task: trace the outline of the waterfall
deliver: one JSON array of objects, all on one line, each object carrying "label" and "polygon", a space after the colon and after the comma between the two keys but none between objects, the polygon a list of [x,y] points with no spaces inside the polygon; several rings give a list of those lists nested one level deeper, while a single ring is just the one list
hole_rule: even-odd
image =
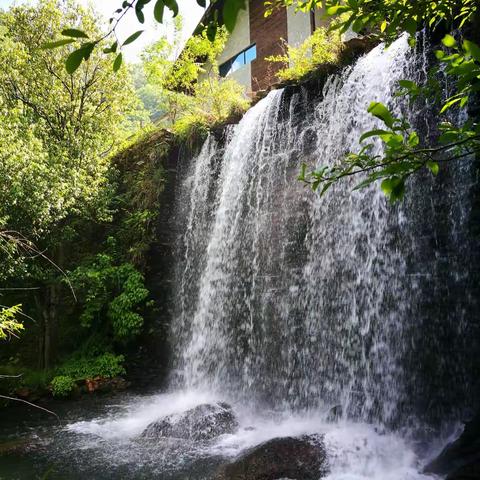
[{"label": "waterfall", "polygon": [[[171,335],[176,355],[173,385],[217,392],[259,407],[293,411],[325,410],[340,405],[345,416],[394,424],[414,411],[423,391],[410,360],[419,336],[414,322],[421,322],[420,302],[422,277],[434,278],[413,268],[411,261],[420,247],[416,232],[421,221],[419,205],[430,204],[431,179],[421,179],[411,199],[396,207],[389,205],[377,185],[352,193],[358,179],[340,182],[321,198],[296,179],[303,161],[312,167],[337,163],[349,151],[359,150],[358,139],[363,132],[381,126],[379,121],[366,112],[370,101],[381,101],[398,114],[422,116],[425,112],[414,111],[395,95],[398,80],[426,72],[426,56],[413,53],[405,36],[386,49],[381,45],[357,61],[354,66],[327,81],[319,98],[312,99],[306,92],[275,90],[251,109],[228,133],[225,141],[209,137],[198,156],[192,160],[190,170],[181,187],[180,196],[186,222],[181,239],[176,285],[178,308]],[[461,327],[455,326],[453,341],[466,333]]]},{"label": "waterfall", "polygon": [[[247,112],[239,124],[210,135],[196,157],[179,161],[174,217],[177,242],[173,288],[174,317],[170,333],[174,358],[169,390],[154,395],[125,397],[122,403],[109,406],[102,416],[70,423],[58,437],[53,455],[83,474],[78,479],[106,470],[106,478],[164,478],[170,480],[215,478],[218,465],[268,440],[281,437],[322,434],[329,465],[327,480],[428,480],[421,467],[446,443],[449,428],[475,403],[478,393],[478,315],[480,304],[478,211],[478,185],[473,161],[442,167],[436,179],[426,172],[408,180],[406,200],[392,207],[375,184],[361,191],[351,191],[361,178],[340,181],[322,198],[297,179],[303,161],[311,168],[335,164],[348,152],[358,150],[360,134],[382,125],[366,111],[371,100],[385,103],[399,116],[404,114],[426,135],[435,134],[428,103],[411,105],[395,95],[399,78],[425,80],[429,52],[411,50],[404,36],[387,48],[379,46],[318,88],[292,87],[272,92]],[[151,423],[181,417],[200,405],[227,401],[239,422],[237,431],[203,442],[168,437],[145,441],[141,434]]]}]

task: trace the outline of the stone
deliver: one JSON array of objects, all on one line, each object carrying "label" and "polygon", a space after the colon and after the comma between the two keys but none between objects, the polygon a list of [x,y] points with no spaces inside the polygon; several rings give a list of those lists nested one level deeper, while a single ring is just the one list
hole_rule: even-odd
[{"label": "stone", "polygon": [[230,463],[220,467],[214,480],[275,480],[287,478],[291,480],[318,480],[327,474],[328,470],[325,448],[322,437],[318,435],[307,435],[309,436],[275,438],[252,448],[241,454]]},{"label": "stone", "polygon": [[468,476],[470,472],[480,472],[480,412],[473,419],[466,423],[463,431],[459,438],[446,446],[438,456],[424,468],[424,472],[442,475],[448,475],[447,480],[458,480],[470,478],[480,478],[480,475]]},{"label": "stone", "polygon": [[238,427],[238,423],[230,405],[221,402],[214,404],[203,404],[180,414],[170,415],[149,425],[142,434],[142,438],[159,439],[157,438],[171,437],[192,440],[205,441],[210,440],[224,434],[230,434],[235,432]]}]

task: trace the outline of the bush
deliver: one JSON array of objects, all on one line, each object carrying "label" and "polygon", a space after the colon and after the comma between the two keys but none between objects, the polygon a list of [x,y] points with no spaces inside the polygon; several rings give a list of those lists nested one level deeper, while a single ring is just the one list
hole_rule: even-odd
[{"label": "bush", "polygon": [[123,366],[124,358],[122,355],[115,355],[112,353],[105,353],[96,357],[72,357],[59,368],[58,367],[57,373],[62,376],[67,376],[71,378],[75,381],[79,381],[91,378],[101,377],[104,378],[111,378],[122,375],[126,373]]},{"label": "bush", "polygon": [[51,385],[52,392],[53,396],[58,397],[65,397],[69,396],[75,387],[75,382],[70,376],[66,375],[61,375],[53,378]]},{"label": "bush", "polygon": [[194,88],[193,94],[187,97],[188,101],[184,104],[172,129],[180,141],[184,141],[193,136],[205,135],[211,127],[227,120],[230,116],[245,112],[248,108],[250,103],[245,94],[245,88],[232,79],[223,79],[216,73],[211,73],[210,77],[197,83]]},{"label": "bush", "polygon": [[297,48],[286,44],[286,51],[284,55],[266,57],[269,62],[282,63],[288,65],[277,73],[278,79],[286,81],[297,81],[304,78],[322,64],[333,64],[338,62],[340,54],[343,48],[343,44],[340,33],[336,30],[330,31],[323,27],[320,27]]}]

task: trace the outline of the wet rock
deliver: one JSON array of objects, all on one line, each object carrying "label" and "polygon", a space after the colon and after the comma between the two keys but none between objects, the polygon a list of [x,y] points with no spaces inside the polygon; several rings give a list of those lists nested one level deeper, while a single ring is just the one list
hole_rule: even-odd
[{"label": "wet rock", "polygon": [[450,473],[446,478],[446,480],[476,480],[480,479],[480,460],[475,462],[471,463],[460,468]]},{"label": "wet rock", "polygon": [[86,391],[90,393],[97,392],[109,393],[117,391],[122,391],[128,388],[129,384],[126,380],[120,377],[109,378],[101,377],[94,377],[96,378],[86,379],[85,382]]},{"label": "wet rock", "polygon": [[143,438],[157,439],[164,437],[172,437],[193,440],[209,440],[217,437],[221,435],[235,432],[238,427],[238,423],[235,417],[231,406],[225,403],[218,403],[214,404],[203,404],[180,414],[170,415],[158,421],[152,423],[146,428],[142,434]]},{"label": "wet rock", "polygon": [[460,480],[473,478],[480,479],[480,412],[473,419],[465,424],[464,430],[458,439],[446,446],[439,456],[424,468],[425,473],[431,473],[443,475],[448,474],[447,480]]},{"label": "wet rock", "polygon": [[334,423],[339,421],[343,414],[343,410],[342,405],[336,405],[331,408],[330,409],[327,414],[326,419],[327,422]]},{"label": "wet rock", "polygon": [[35,452],[45,451],[51,442],[51,438],[41,438],[35,435],[30,435],[28,436],[24,436],[13,439],[4,440],[0,442],[0,456],[25,456]]},{"label": "wet rock", "polygon": [[243,453],[230,463],[221,467],[216,475],[215,480],[275,480],[279,479],[302,480],[318,480],[327,474],[327,467],[326,454],[321,436],[315,435],[308,436],[275,438],[250,449]]}]

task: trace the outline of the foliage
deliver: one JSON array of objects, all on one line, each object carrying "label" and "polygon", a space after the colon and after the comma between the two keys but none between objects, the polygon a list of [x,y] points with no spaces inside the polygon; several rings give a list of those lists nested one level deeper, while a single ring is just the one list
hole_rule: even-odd
[{"label": "foliage", "polygon": [[53,396],[58,397],[68,397],[71,393],[75,387],[75,382],[70,376],[66,375],[62,375],[54,377],[51,383],[51,388]]},{"label": "foliage", "polygon": [[[453,108],[466,108],[475,102],[480,90],[480,46],[467,37],[478,10],[478,3],[471,0],[447,0],[443,2],[410,2],[406,0],[360,0],[344,2],[333,0],[323,2],[315,1],[299,4],[299,8],[309,8],[313,6],[324,6],[328,16],[345,16],[333,28],[339,28],[342,33],[351,27],[356,32],[375,29],[374,33],[388,43],[392,41],[405,31],[411,35],[410,42],[413,47],[416,32],[425,26],[432,32],[462,27],[453,34],[444,35],[442,42],[444,48],[435,52],[439,65],[434,66],[429,73],[429,83],[421,86],[409,80],[399,81],[399,94],[408,97],[412,103],[419,99],[428,99],[433,108],[437,108],[439,134],[433,142],[414,129],[405,118],[396,119],[386,106],[375,102],[370,105],[369,112],[381,120],[386,128],[365,132],[359,140],[376,139],[383,147],[381,154],[374,154],[374,144],[370,141],[357,152],[350,152],[343,162],[338,165],[324,167],[310,173],[304,165],[299,179],[311,184],[316,191],[321,185],[320,193],[324,194],[332,184],[345,177],[360,174],[367,177],[355,188],[361,188],[381,179],[381,189],[391,201],[400,200],[404,196],[406,180],[413,174],[426,168],[434,175],[438,175],[440,163],[461,159],[480,152],[480,126],[477,119],[471,118],[466,121],[458,120],[462,116],[449,114]],[[444,90],[442,82],[437,79],[439,70],[445,72],[454,94],[444,100],[440,93]]]},{"label": "foliage", "polygon": [[286,45],[286,53],[282,55],[267,57],[268,62],[269,61],[288,65],[277,73],[280,80],[297,81],[304,78],[322,64],[333,64],[337,63],[343,47],[341,36],[336,30],[330,31],[323,27],[320,27],[300,45],[297,47]]},{"label": "foliage", "polygon": [[[99,49],[103,49],[104,54],[114,56],[113,67],[114,72],[119,70],[123,60],[122,48],[132,43],[141,36],[144,30],[139,30],[127,37],[123,42],[119,42],[117,35],[117,27],[127,13],[133,9],[140,24],[145,24],[144,6],[151,0],[133,0],[129,2],[125,1],[115,11],[109,20],[110,28],[104,35],[93,35],[81,28],[64,28],[61,32],[61,36],[57,40],[46,42],[44,48],[53,49],[76,43],[75,48],[65,60],[66,69],[70,73],[74,73],[84,61],[89,61],[92,54]],[[224,24],[229,33],[233,31],[239,11],[246,8],[246,0],[225,0],[220,7],[214,5],[213,12],[206,24],[202,26],[204,35],[213,42],[219,30],[219,22]],[[165,7],[172,12],[173,17],[177,17],[180,9],[176,0],[156,0],[153,12],[155,20],[159,23],[164,23],[165,17]],[[206,0],[197,0],[198,5],[205,8],[207,4]],[[112,44],[106,45],[107,39],[115,37]]]},{"label": "foliage", "polygon": [[146,83],[141,91],[155,91],[156,110],[163,113],[163,123],[170,126],[181,142],[193,137],[201,137],[213,125],[221,122],[238,112],[242,112],[249,106],[243,88],[232,79],[224,79],[219,76],[216,58],[224,48],[227,37],[225,29],[219,29],[214,40],[210,41],[205,31],[190,38],[178,58],[174,59],[172,54],[178,47],[180,23],[177,23],[177,28],[173,43],[169,43],[168,38],[162,38],[143,52],[142,59]]},{"label": "foliage", "polygon": [[125,115],[136,111],[138,106],[130,78],[124,70],[115,75],[107,70],[108,62],[100,55],[92,53],[90,64],[82,66],[73,76],[62,69],[64,55],[70,46],[64,46],[55,51],[44,52],[38,48],[52,32],[75,19],[87,32],[99,32],[91,13],[71,3],[43,0],[35,7],[26,6],[12,7],[9,11],[0,13],[0,135],[2,139],[0,146],[0,175],[7,180],[0,184],[0,226],[21,233],[32,241],[45,237],[50,230],[70,215],[104,215],[101,211],[103,198],[99,193],[106,184],[109,159],[107,154],[113,150],[116,140],[126,136],[131,125],[124,121]]},{"label": "foliage", "polygon": [[99,377],[106,378],[111,378],[125,374],[125,368],[123,367],[124,359],[123,355],[115,355],[109,352],[96,356],[85,356],[75,355],[66,361],[62,366],[57,369],[58,376],[66,376],[76,382],[77,381]]},{"label": "foliage", "polygon": [[233,79],[223,79],[216,75],[212,76],[195,84],[193,93],[184,109],[180,114],[180,117],[173,126],[173,131],[178,137],[179,141],[186,141],[190,137],[201,136],[213,126],[226,120],[230,117],[242,113],[248,108],[249,102],[244,95],[244,88]]},{"label": "foliage", "polygon": [[11,307],[4,307],[0,306],[0,340],[4,340],[12,336],[16,337],[24,328],[23,324],[17,320],[17,316],[21,311],[21,305],[16,305]]},{"label": "foliage", "polygon": [[104,316],[109,320],[114,337],[120,340],[126,340],[135,336],[139,333],[143,323],[143,318],[137,310],[144,304],[149,292],[145,287],[143,275],[131,264],[127,263],[115,265],[112,256],[102,252],[96,256],[93,261],[85,266],[79,267],[72,273],[72,280],[82,294],[83,306],[83,312],[80,317],[81,325],[89,329],[95,324],[101,322]]}]

